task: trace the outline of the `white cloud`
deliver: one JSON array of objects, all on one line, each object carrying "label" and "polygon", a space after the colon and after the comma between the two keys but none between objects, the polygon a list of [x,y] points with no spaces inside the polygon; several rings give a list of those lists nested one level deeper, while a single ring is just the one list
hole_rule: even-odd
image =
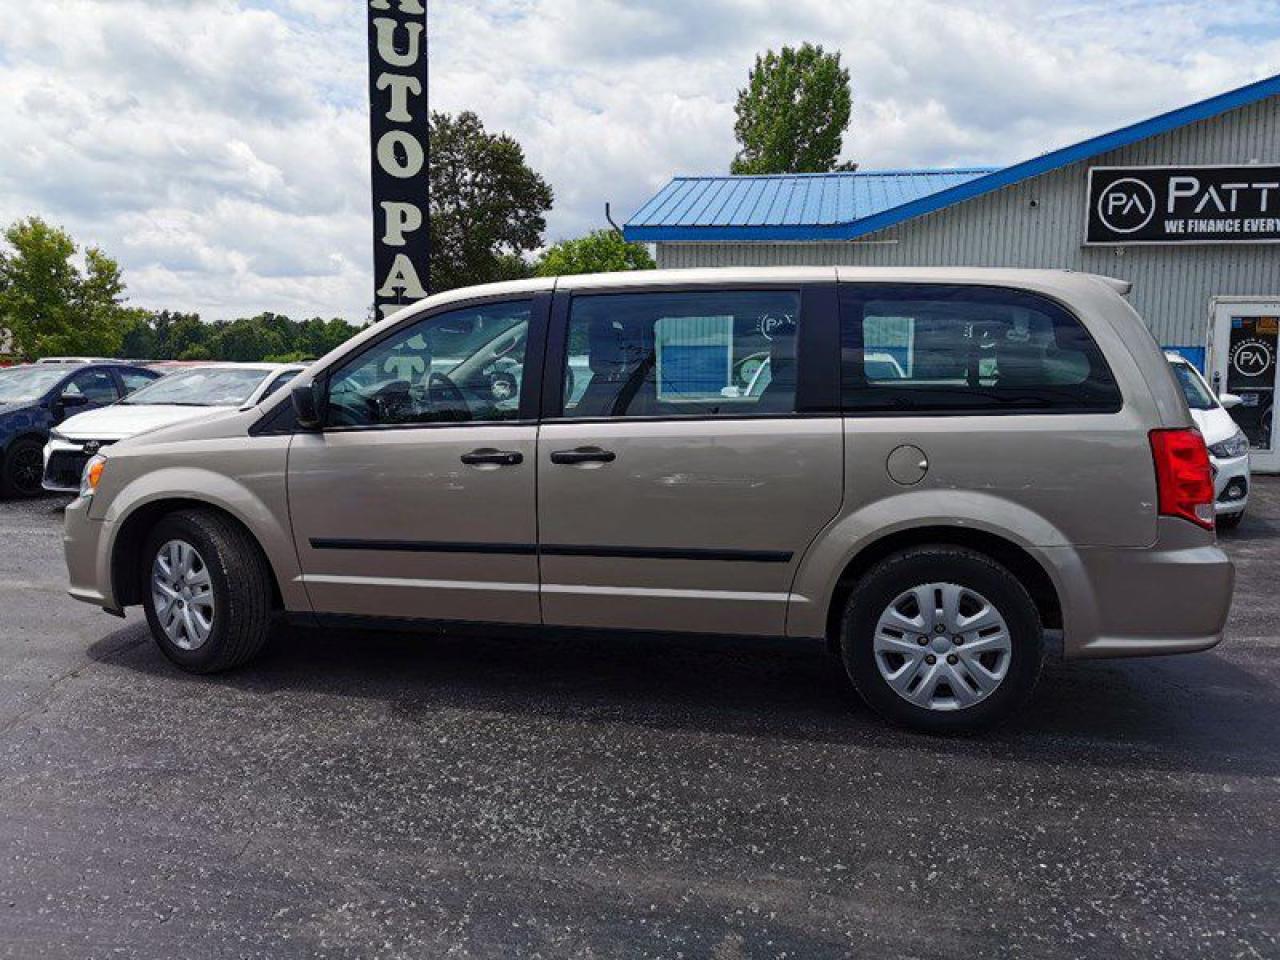
[{"label": "white cloud", "polygon": [[[548,241],[602,225],[605,200],[624,218],[673,174],[725,171],[734,151],[732,103],[756,52],[808,39],[841,51],[854,79],[854,121],[844,152],[867,168],[1014,161],[1280,70],[1276,2],[1069,0],[1051,5],[1035,0],[788,0],[442,0],[431,7],[431,97],[434,110],[475,109],[490,129],[512,132],[557,193]],[[364,7],[356,0],[50,0],[0,0],[0,104],[0,222],[39,213],[121,258],[135,303],[200,311],[210,319],[262,310],[362,318],[371,288]]]}]

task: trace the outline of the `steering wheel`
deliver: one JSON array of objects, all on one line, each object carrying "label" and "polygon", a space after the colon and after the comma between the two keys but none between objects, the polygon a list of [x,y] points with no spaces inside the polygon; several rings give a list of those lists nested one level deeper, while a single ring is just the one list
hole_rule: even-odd
[{"label": "steering wheel", "polygon": [[382,386],[372,394],[363,398],[373,422],[397,422],[405,418],[411,407],[410,384],[408,380],[396,380]]},{"label": "steering wheel", "polygon": [[458,387],[447,375],[434,371],[429,377],[427,383],[427,396],[433,407],[443,407],[456,414],[458,419],[467,419],[470,415],[470,409],[464,394]]}]

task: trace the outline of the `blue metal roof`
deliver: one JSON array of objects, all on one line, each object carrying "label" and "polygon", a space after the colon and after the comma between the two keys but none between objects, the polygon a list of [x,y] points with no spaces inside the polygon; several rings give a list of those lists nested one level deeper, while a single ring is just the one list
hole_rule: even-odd
[{"label": "blue metal roof", "polygon": [[667,238],[647,236],[646,230],[695,229],[700,239],[708,228],[714,229],[718,239],[737,239],[728,234],[741,232],[741,239],[758,239],[759,231],[767,229],[770,239],[787,239],[783,232],[796,229],[798,239],[808,237],[814,227],[837,227],[890,210],[990,173],[998,168],[976,168],[951,170],[875,171],[848,173],[751,176],[676,177],[632,217],[624,227],[627,238],[641,241]]},{"label": "blue metal roof", "polygon": [[741,176],[676,177],[624,224],[625,239],[636,242],[696,241],[797,241],[850,240],[1074,163],[1279,94],[1280,74],[1005,168],[971,168],[951,170],[860,171],[848,173]]}]

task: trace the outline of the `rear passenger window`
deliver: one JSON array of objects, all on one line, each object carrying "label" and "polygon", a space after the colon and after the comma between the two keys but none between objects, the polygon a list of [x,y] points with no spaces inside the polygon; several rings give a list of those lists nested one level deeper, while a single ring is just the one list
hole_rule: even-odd
[{"label": "rear passenger window", "polygon": [[564,376],[564,413],[565,417],[724,416],[789,413],[795,410],[796,380],[795,358],[800,298],[797,291],[716,291],[575,296],[572,300]]},{"label": "rear passenger window", "polygon": [[849,284],[841,287],[842,394],[846,412],[1110,412],[1120,409],[1122,397],[1097,345],[1077,319],[1055,302],[1028,292],[978,287],[923,285],[882,286]]}]

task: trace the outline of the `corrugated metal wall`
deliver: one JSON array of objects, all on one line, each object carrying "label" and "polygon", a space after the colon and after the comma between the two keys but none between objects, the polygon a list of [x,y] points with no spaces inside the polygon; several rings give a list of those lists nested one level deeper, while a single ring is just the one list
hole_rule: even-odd
[{"label": "corrugated metal wall", "polygon": [[1121,277],[1135,282],[1130,300],[1149,323],[1157,339],[1164,345],[1203,346],[1207,338],[1209,299],[1218,295],[1280,297],[1280,244],[1108,248],[1083,246],[1088,167],[1099,166],[1280,162],[1280,97],[1275,97],[988,194],[851,243],[658,243],[660,267],[751,265],[951,265],[1066,268]]}]

